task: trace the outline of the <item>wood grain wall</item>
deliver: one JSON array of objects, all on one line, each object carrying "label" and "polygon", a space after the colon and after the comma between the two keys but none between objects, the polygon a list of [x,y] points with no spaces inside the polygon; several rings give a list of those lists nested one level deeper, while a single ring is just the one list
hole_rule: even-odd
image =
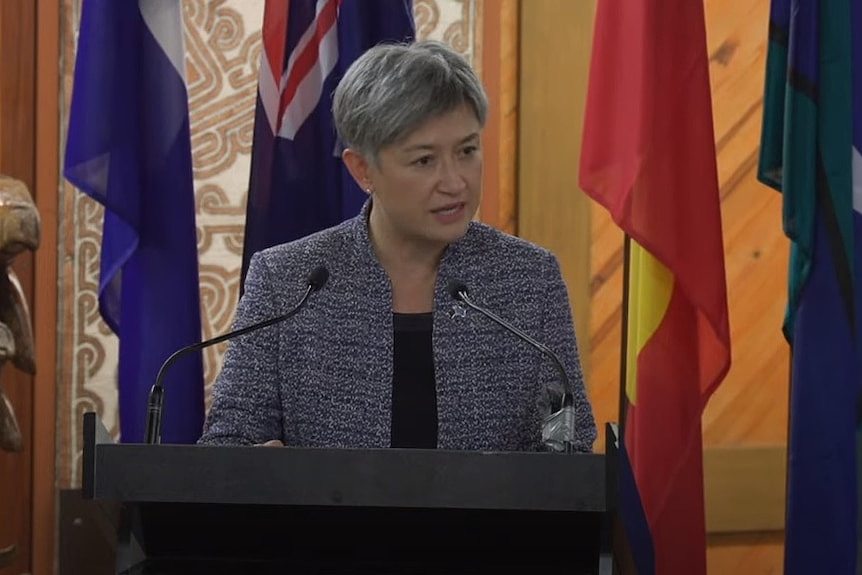
[{"label": "wood grain wall", "polygon": [[521,3],[521,19],[518,160],[518,235],[551,250],[557,255],[569,292],[582,362],[587,372],[592,362],[590,331],[590,201],[577,187],[583,116],[595,4],[591,1],[544,0]]},{"label": "wood grain wall", "polygon": [[769,0],[755,0],[745,3],[732,3],[710,0],[707,4],[707,13],[716,138],[731,319],[731,334],[734,347],[733,364],[727,378],[714,396],[704,416],[704,437],[707,445],[785,445],[787,437],[788,384],[789,350],[780,330],[786,301],[786,275],[789,245],[781,229],[781,196],[756,181],[756,166],[760,134],[769,7]]},{"label": "wood grain wall", "polygon": [[[769,1],[759,0],[743,4],[706,0],[706,12],[716,146],[718,163],[733,354],[730,372],[709,403],[703,417],[706,466],[707,518],[711,529],[783,529],[784,465],[786,446],[789,354],[780,330],[784,310],[788,244],[780,228],[781,196],[756,181],[756,165],[759,146]],[[603,209],[591,206],[592,225],[591,266],[591,393],[600,420],[615,418],[617,412],[622,269],[621,234]],[[744,473],[749,479],[740,483],[739,474]],[[770,492],[774,497],[758,496]]]},{"label": "wood grain wall", "polygon": [[3,0],[0,4],[0,172],[23,181],[28,187],[41,217],[41,242],[36,254],[26,253],[17,256],[13,267],[21,280],[30,308],[35,346],[37,373],[35,377],[27,376],[9,364],[4,366],[0,382],[13,403],[23,435],[24,451],[16,454],[0,453],[0,549],[15,544],[17,551],[13,562],[0,570],[1,575],[25,573],[47,575],[54,572],[54,535],[56,523],[55,494],[55,445],[57,254],[56,250],[59,167],[59,27],[60,5],[54,0]]},{"label": "wood grain wall", "polygon": [[[788,348],[781,335],[788,246],[780,227],[780,195],[759,184],[755,177],[761,118],[769,0],[734,3],[706,0],[706,12],[715,133],[718,162],[733,353],[731,370],[711,401],[704,415],[704,440],[706,446],[769,445],[780,446],[786,443]],[[602,418],[613,418],[617,411],[622,270],[622,235],[602,208],[592,205],[591,321],[592,369],[590,374],[595,403]]]},{"label": "wood grain wall", "polygon": [[[33,3],[15,0],[0,2],[0,173],[24,182],[32,193],[35,181],[34,133],[35,129],[35,52],[36,12]],[[9,575],[29,572],[31,568],[31,549],[32,515],[31,511],[33,444],[33,378],[18,371],[9,361],[2,369],[0,384],[9,398],[16,414],[23,440],[23,450],[17,454],[0,451],[0,549],[7,549],[14,545],[14,552],[6,556],[11,562],[0,568],[0,574]],[[23,253],[16,258],[13,267],[22,283],[28,301],[33,302],[33,258],[31,253]]]},{"label": "wood grain wall", "polygon": [[517,205],[516,201],[518,138],[519,59],[519,0],[484,0],[478,4],[481,11],[480,23],[481,27],[480,42],[481,79],[486,89],[489,101],[489,113],[483,135],[483,149],[485,162],[483,178],[483,195],[479,213],[481,221],[514,235],[517,231]]},{"label": "wood grain wall", "polygon": [[33,436],[32,521],[31,545],[32,553],[31,575],[47,575],[54,573],[57,523],[56,492],[56,444],[57,384],[58,247],[60,178],[60,78],[61,4],[56,0],[36,0],[36,37],[35,108],[35,176],[34,199],[41,218],[41,248],[35,253],[34,276],[35,284],[31,309],[34,333],[37,372],[34,379]]},{"label": "wood grain wall", "polygon": [[[783,315],[788,245],[780,226],[781,196],[756,182],[768,22],[769,0],[740,3],[705,0],[707,29],[733,351],[732,368],[704,413],[707,520],[710,531],[708,558],[710,573],[769,573],[781,571],[783,540],[784,471],[787,429],[788,349],[780,330]],[[518,187],[519,234],[552,248],[561,258],[576,316],[576,325],[587,365],[588,389],[598,423],[618,420],[620,341],[623,257],[622,234],[603,209],[583,199],[576,185],[578,159],[595,1],[532,0],[521,3],[521,52]]]}]

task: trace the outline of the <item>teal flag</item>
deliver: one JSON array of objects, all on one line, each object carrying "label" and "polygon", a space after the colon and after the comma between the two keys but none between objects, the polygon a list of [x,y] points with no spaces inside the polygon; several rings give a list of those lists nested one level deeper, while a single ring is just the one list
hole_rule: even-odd
[{"label": "teal flag", "polygon": [[784,332],[792,350],[785,557],[785,574],[827,573],[857,574],[859,545],[856,431],[859,427],[860,390],[862,382],[862,166],[859,161],[862,96],[860,89],[860,34],[862,30],[862,0],[772,0],[759,179],[783,193],[783,227],[791,243],[788,295]]}]

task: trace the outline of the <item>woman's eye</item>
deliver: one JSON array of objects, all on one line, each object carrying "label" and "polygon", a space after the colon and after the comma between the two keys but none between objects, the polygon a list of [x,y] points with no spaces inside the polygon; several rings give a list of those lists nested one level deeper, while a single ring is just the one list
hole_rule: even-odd
[{"label": "woman's eye", "polygon": [[413,164],[419,166],[427,166],[431,164],[433,160],[433,156],[423,156],[413,161]]},{"label": "woman's eye", "polygon": [[463,156],[471,156],[475,154],[478,150],[478,146],[474,145],[472,145],[464,148],[463,148],[461,152]]}]

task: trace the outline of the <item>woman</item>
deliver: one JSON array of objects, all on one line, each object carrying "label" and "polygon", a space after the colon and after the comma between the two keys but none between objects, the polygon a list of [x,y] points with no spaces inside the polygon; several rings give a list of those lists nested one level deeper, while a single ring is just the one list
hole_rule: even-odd
[{"label": "woman", "polygon": [[358,217],[311,236],[257,253],[251,262],[236,322],[239,327],[281,314],[297,302],[306,289],[305,275],[322,264],[331,272],[329,281],[294,319],[233,341],[216,387],[201,443],[282,444],[310,447],[418,447],[481,450],[532,450],[541,448],[541,423],[561,394],[556,370],[544,356],[482,315],[453,300],[446,287],[454,279],[467,285],[473,301],[499,314],[556,351],[569,375],[574,399],[576,450],[591,451],[596,429],[584,389],[566,289],[556,260],[550,252],[472,221],[479,204],[482,162],[480,133],[487,113],[487,99],[477,77],[464,59],[439,42],[420,42],[410,45],[382,45],[369,50],[350,67],[335,91],[333,111],[347,169],[369,198]]}]

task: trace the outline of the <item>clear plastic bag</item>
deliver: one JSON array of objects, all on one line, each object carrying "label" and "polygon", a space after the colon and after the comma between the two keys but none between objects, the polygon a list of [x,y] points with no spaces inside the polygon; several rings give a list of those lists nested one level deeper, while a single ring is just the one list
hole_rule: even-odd
[{"label": "clear plastic bag", "polygon": [[574,453],[576,419],[575,410],[572,404],[571,398],[567,393],[561,408],[545,417],[542,424],[542,441],[545,447],[549,451],[567,453]]}]

